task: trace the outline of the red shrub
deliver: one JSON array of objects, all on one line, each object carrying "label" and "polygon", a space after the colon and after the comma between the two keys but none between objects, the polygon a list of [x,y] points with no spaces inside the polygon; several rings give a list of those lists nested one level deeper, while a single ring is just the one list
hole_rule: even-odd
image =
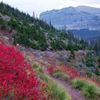
[{"label": "red shrub", "polygon": [[80,77],[80,74],[76,71],[73,69],[69,67],[64,67],[64,71],[68,74],[73,78]]},{"label": "red shrub", "polygon": [[56,68],[54,67],[49,67],[47,70],[49,73],[50,74],[54,73],[56,70]]},{"label": "red shrub", "polygon": [[20,52],[16,50],[16,48],[9,46],[1,45],[0,43],[0,100],[2,99],[19,100],[25,100],[23,99],[32,100],[43,100],[42,96],[41,95],[40,88],[40,84],[37,77],[35,72],[32,70],[30,65],[25,61],[23,57],[20,53]]}]

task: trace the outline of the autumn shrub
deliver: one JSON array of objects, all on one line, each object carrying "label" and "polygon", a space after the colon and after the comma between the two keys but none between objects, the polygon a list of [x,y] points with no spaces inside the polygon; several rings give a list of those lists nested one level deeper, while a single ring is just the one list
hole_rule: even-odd
[{"label": "autumn shrub", "polygon": [[17,51],[15,47],[13,47],[0,44],[0,100],[29,100],[42,100],[44,99],[42,95],[41,96],[40,84],[39,80],[35,72],[32,68],[30,64],[24,60],[24,58],[18,50]]},{"label": "autumn shrub", "polygon": [[74,79],[72,78],[80,77],[80,73],[73,69],[69,67],[65,66],[64,69],[64,70],[69,76],[70,74],[70,78],[71,78]]},{"label": "autumn shrub", "polygon": [[53,66],[50,66],[50,68],[49,66],[47,70],[49,74],[53,74],[56,70],[57,69]]}]

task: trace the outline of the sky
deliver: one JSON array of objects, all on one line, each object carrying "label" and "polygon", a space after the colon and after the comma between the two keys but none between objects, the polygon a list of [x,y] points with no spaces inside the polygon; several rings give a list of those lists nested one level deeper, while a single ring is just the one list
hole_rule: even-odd
[{"label": "sky", "polygon": [[18,8],[20,10],[30,14],[31,15],[32,15],[34,10],[35,14],[35,15],[39,16],[40,13],[48,10],[56,9],[60,9],[65,7],[74,6],[74,7],[82,5],[90,6],[100,8],[100,0],[0,0],[0,2],[3,1],[3,2],[8,4],[12,6],[13,7]]}]

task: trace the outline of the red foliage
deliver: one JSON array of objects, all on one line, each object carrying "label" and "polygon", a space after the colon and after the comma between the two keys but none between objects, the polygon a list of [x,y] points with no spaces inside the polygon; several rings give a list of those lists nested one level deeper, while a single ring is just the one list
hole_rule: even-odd
[{"label": "red foliage", "polygon": [[54,67],[49,67],[47,70],[49,73],[50,74],[54,73],[56,70],[56,68]]},{"label": "red foliage", "polygon": [[[63,66],[62,68],[64,68],[61,70],[65,72],[72,78],[80,77],[80,74],[76,71],[73,69],[72,68]],[[47,70],[49,73],[50,74],[54,73],[57,69],[56,67],[52,67],[52,66],[47,69]]]},{"label": "red foliage", "polygon": [[76,71],[73,69],[69,67],[64,67],[64,71],[68,74],[73,78],[80,77],[80,74]]},{"label": "red foliage", "polygon": [[69,67],[64,67],[64,71],[69,75],[70,75],[72,79],[75,78],[79,77],[80,79],[87,80],[91,82],[96,84],[96,85],[100,86],[100,82],[98,82],[95,80],[90,79],[86,77],[81,77],[80,73],[79,73],[73,69]]},{"label": "red foliage", "polygon": [[100,81],[98,82],[94,80],[92,81],[99,86],[100,86]]},{"label": "red foliage", "polygon": [[19,51],[16,50],[16,48],[10,46],[2,45],[0,43],[0,100],[2,99],[19,100],[25,100],[23,99],[32,100],[43,100],[43,96],[42,98],[40,88],[40,83],[36,75],[35,71],[33,71],[30,65],[31,64],[29,64],[25,61],[23,56],[21,55]]}]

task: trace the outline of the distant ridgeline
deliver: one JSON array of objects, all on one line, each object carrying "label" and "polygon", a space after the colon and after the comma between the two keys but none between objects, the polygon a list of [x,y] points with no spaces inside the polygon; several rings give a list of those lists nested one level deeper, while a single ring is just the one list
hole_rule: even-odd
[{"label": "distant ridgeline", "polygon": [[63,50],[61,49],[71,50],[88,49],[89,49],[89,47],[88,43],[83,40],[80,40],[74,37],[72,33],[70,34],[69,35],[67,31],[66,35],[63,31],[59,31],[52,26],[51,24],[49,25],[45,22],[37,18],[34,18],[32,17],[28,14],[21,12],[17,9],[13,8],[8,5],[1,2],[0,5],[0,28],[1,30],[5,30],[9,32],[14,32],[13,36],[14,40],[14,44],[19,44],[36,49],[43,50]]}]

